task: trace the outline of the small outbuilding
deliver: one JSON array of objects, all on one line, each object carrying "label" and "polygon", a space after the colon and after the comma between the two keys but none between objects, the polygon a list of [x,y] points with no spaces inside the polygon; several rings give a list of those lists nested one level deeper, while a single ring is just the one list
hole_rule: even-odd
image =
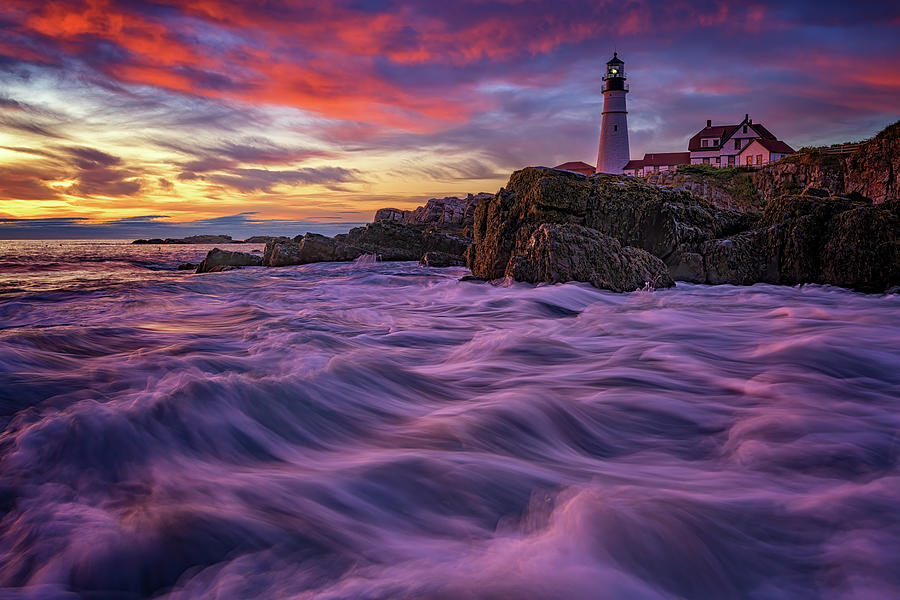
[{"label": "small outbuilding", "polygon": [[746,166],[760,166],[772,163],[787,155],[795,153],[794,149],[784,142],[780,140],[774,139],[758,138],[749,143],[739,154],[738,164]]}]

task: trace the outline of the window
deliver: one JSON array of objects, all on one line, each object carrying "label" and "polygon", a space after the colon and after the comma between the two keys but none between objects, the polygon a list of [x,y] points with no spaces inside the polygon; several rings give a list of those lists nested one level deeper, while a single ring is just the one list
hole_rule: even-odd
[{"label": "window", "polygon": [[710,162],[710,161],[709,157],[704,157],[703,159],[703,163],[705,164],[709,164]]},{"label": "window", "polygon": [[701,147],[708,147],[708,140],[706,139],[702,139],[701,142]]},{"label": "window", "polygon": [[741,146],[741,140],[739,139],[735,139],[734,142],[734,148],[735,150],[739,150]]},{"label": "window", "polygon": [[735,163],[735,156],[733,155],[729,155],[728,158],[728,164],[730,165],[734,165]]},{"label": "window", "polygon": [[721,157],[716,157],[715,159],[715,163],[717,164],[721,164]]},{"label": "window", "polygon": [[743,133],[746,134],[747,132],[747,125],[744,125],[743,128]]},{"label": "window", "polygon": [[756,163],[757,165],[761,165],[762,163],[762,154],[757,154],[756,157]]},{"label": "window", "polygon": [[618,126],[616,125],[614,125],[614,131],[617,131],[618,130]]},{"label": "window", "polygon": [[746,158],[746,164],[747,166],[751,166],[752,164],[752,156],[750,155],[749,154]]}]

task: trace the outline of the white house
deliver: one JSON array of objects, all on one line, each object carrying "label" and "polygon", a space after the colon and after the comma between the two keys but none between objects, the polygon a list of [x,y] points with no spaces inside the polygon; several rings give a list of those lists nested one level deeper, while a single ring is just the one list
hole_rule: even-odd
[{"label": "white house", "polygon": [[754,123],[747,114],[742,122],[736,125],[712,125],[711,119],[707,121],[707,125],[690,139],[688,146],[691,164],[708,164],[721,167],[733,166],[747,163],[739,158],[744,150],[755,140],[770,142],[778,142],[777,146],[778,150],[771,150],[763,154],[768,157],[767,162],[778,159],[771,156],[773,152],[780,158],[786,154],[793,153],[793,149],[783,142],[778,141],[775,136],[760,124]]}]

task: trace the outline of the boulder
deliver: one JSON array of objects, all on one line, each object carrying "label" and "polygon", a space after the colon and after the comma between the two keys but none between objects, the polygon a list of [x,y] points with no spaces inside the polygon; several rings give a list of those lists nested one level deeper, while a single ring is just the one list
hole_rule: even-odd
[{"label": "boulder", "polygon": [[443,252],[432,251],[430,252],[426,252],[420,260],[420,264],[429,267],[446,267],[465,266],[465,257],[458,255],[450,254]]},{"label": "boulder", "polygon": [[215,248],[208,252],[206,257],[197,268],[197,273],[215,272],[220,267],[229,267],[260,266],[262,263],[262,257],[249,253],[228,251]]},{"label": "boulder", "polygon": [[598,288],[621,292],[626,292],[644,288],[670,287],[674,284],[662,260],[641,249],[621,245],[617,240],[590,228],[575,224],[542,224],[532,234],[520,254],[512,256],[504,273],[517,281],[558,283],[572,281],[586,282]]},{"label": "boulder", "polygon": [[177,268],[177,270],[192,270],[196,269],[198,265],[193,263],[181,263]]},{"label": "boulder", "polygon": [[354,259],[364,252],[345,243],[320,234],[308,233],[293,240],[284,241],[280,240],[267,243],[263,258],[263,264],[271,267],[306,264],[320,262],[347,261]]}]

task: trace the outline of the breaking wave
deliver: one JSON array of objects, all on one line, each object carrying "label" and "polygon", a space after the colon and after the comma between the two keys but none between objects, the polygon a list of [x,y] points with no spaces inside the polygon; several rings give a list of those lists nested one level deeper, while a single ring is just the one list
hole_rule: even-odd
[{"label": "breaking wave", "polygon": [[900,598],[900,296],[864,295],[826,286],[683,286],[668,290],[615,295],[578,284],[540,286],[459,282],[466,269],[426,269],[410,263],[328,264],[195,275],[135,266],[134,259],[170,269],[197,249],[120,249],[103,268],[120,274],[102,285],[89,275],[31,284],[25,276],[0,297],[0,582],[3,598],[114,598],[480,599],[515,598],[727,599]]}]

